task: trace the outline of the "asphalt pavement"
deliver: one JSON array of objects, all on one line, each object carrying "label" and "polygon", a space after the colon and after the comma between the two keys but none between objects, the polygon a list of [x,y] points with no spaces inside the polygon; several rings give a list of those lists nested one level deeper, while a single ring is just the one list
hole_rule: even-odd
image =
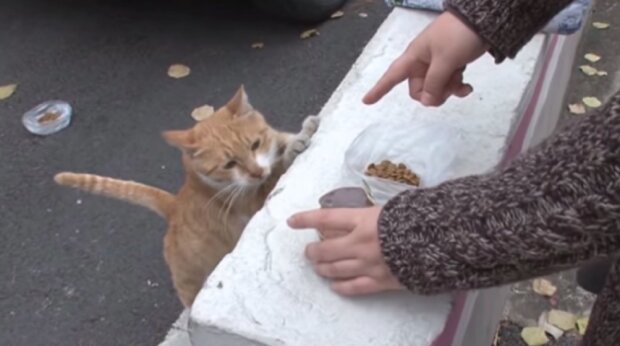
[{"label": "asphalt pavement", "polygon": [[[320,35],[303,41],[299,33],[313,27],[288,23],[263,16],[244,1],[113,0],[3,0],[0,9],[0,85],[19,83],[16,94],[0,103],[0,345],[155,345],[162,339],[182,309],[174,294],[162,256],[161,242],[166,226],[164,221],[145,209],[55,186],[51,178],[57,172],[65,170],[88,172],[138,181],[175,191],[184,179],[177,150],[167,146],[159,135],[162,130],[191,127],[193,120],[190,116],[192,109],[203,104],[222,105],[243,82],[253,104],[262,111],[273,125],[288,130],[298,130],[303,118],[320,110],[389,11],[382,1],[355,0],[346,5],[344,17],[319,25]],[[21,124],[21,115],[36,104],[51,99],[67,100],[75,109],[72,125],[57,134],[42,138],[28,133]],[[181,62],[192,68],[191,76],[177,81],[166,76],[168,65]],[[263,49],[252,49],[252,43],[263,42]]]}]

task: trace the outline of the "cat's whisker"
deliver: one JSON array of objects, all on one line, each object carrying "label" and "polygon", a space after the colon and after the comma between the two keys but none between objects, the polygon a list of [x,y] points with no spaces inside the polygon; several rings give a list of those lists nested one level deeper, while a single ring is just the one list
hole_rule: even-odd
[{"label": "cat's whisker", "polygon": [[[230,192],[234,191],[234,190],[236,186],[233,184],[232,184],[225,187],[219,191],[212,197],[209,200],[205,208],[209,208],[210,205],[215,201],[227,193]],[[230,196],[226,196],[227,198]]]},{"label": "cat's whisker", "polygon": [[226,210],[224,217],[225,228],[228,229],[228,222],[230,214],[231,209],[237,200],[245,191],[246,190],[244,186],[239,186],[239,188],[235,190]]},{"label": "cat's whisker", "polygon": [[225,216],[225,210],[227,210],[227,207],[229,203],[233,198],[236,193],[240,187],[236,185],[232,185],[233,189],[230,192],[226,197],[218,210],[218,214],[217,215],[218,219],[223,219],[223,216]]}]

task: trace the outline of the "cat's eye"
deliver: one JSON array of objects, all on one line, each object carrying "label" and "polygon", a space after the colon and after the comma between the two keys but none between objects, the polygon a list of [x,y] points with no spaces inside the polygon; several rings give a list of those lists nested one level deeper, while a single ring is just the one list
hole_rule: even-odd
[{"label": "cat's eye", "polygon": [[251,149],[253,150],[253,151],[258,149],[260,145],[260,140],[256,140],[252,145]]},{"label": "cat's eye", "polygon": [[235,162],[237,161],[232,160],[228,162],[227,162],[225,166],[223,167],[226,169],[231,169],[235,167],[237,163]]}]

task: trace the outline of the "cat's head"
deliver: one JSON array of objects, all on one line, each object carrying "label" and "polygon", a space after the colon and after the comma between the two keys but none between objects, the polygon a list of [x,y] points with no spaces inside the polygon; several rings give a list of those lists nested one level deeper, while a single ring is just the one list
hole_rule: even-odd
[{"label": "cat's head", "polygon": [[198,122],[192,129],[184,130],[165,131],[163,135],[167,142],[171,145],[181,149],[189,163],[190,167],[203,182],[214,188],[220,189],[231,185],[246,186],[253,186],[261,184],[271,173],[273,167],[280,159],[284,150],[284,144],[278,140],[278,133],[268,125],[263,116],[251,106],[242,85],[230,101],[207,118]]}]

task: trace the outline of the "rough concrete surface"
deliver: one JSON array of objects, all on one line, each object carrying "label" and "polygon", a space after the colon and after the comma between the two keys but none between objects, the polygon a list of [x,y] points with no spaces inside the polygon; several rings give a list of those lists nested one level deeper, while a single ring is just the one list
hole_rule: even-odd
[{"label": "rough concrete surface", "polygon": [[[581,43],[566,98],[566,103],[579,103],[584,96],[595,96],[604,102],[620,88],[620,40],[620,3],[615,0],[599,0],[595,3]],[[565,310],[578,315],[588,315],[596,296],[578,287],[575,280],[575,271],[571,270],[547,277],[558,289],[556,301],[542,297],[533,292],[531,280],[518,283],[513,286],[512,294],[505,307],[505,319],[500,328],[496,345],[501,346],[526,345],[519,337],[520,329],[524,326],[535,325],[541,313],[552,308]],[[584,64],[589,64],[600,70],[607,71],[609,76],[587,76],[577,68]],[[569,346],[578,345],[580,337],[574,333],[565,336],[549,345],[562,345]],[[558,126],[562,126],[577,119],[582,115],[571,114],[566,106],[566,110]],[[582,57],[587,53],[594,53],[603,57],[599,62],[593,63],[587,61]],[[596,21],[611,23],[610,29],[600,30],[593,27],[591,23]]]},{"label": "rough concrete surface", "polygon": [[[84,171],[140,181],[175,191],[183,180],[178,151],[167,146],[158,134],[163,130],[191,126],[191,109],[206,103],[218,105],[228,99],[239,85],[244,82],[254,104],[278,127],[295,130],[306,115],[319,111],[389,11],[381,1],[352,1],[345,10],[345,17],[320,25],[321,36],[301,41],[299,34],[309,28],[265,18],[244,1],[110,0],[4,0],[0,9],[0,84],[20,83],[15,95],[0,103],[0,304],[0,346],[71,345],[154,345],[161,341],[181,310],[162,257],[160,246],[166,223],[157,216],[139,207],[54,186],[52,174],[64,170]],[[21,114],[41,101],[59,98],[70,102],[76,111],[70,127],[50,137],[31,136],[21,125]],[[165,75],[169,64],[184,63],[192,68],[191,76],[176,81]],[[259,41],[264,43],[264,49],[252,49],[251,44]],[[358,15],[359,11],[369,14],[364,19]]]}]

